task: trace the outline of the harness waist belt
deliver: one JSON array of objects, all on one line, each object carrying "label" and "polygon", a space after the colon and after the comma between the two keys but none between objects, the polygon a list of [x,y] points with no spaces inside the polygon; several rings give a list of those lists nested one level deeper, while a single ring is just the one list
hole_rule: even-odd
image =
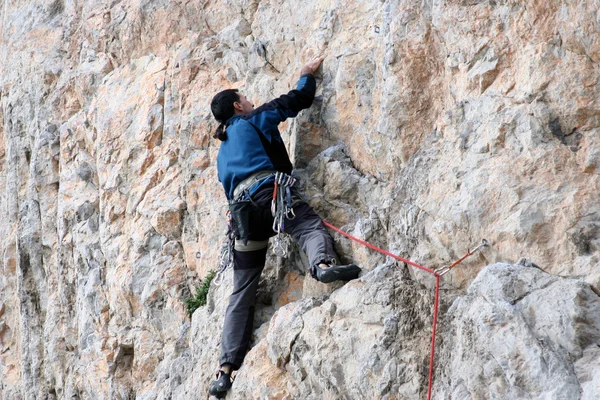
[{"label": "harness waist belt", "polygon": [[271,171],[267,170],[265,171],[260,171],[253,174],[243,180],[238,184],[234,190],[233,195],[233,199],[236,200],[248,189],[258,182],[270,176],[275,174],[276,171]]}]

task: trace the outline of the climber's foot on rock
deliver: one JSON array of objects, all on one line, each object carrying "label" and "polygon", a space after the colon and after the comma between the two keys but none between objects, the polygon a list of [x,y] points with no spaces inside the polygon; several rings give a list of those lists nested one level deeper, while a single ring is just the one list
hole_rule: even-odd
[{"label": "climber's foot on rock", "polygon": [[218,398],[225,398],[226,394],[230,390],[232,386],[232,382],[231,373],[226,373],[221,370],[217,373],[216,380],[212,382],[209,388],[209,394],[214,396]]},{"label": "climber's foot on rock", "polygon": [[315,271],[314,276],[318,281],[325,283],[330,283],[336,281],[349,281],[357,278],[361,271],[359,267],[353,264],[347,265],[331,265],[321,264],[314,267]]}]

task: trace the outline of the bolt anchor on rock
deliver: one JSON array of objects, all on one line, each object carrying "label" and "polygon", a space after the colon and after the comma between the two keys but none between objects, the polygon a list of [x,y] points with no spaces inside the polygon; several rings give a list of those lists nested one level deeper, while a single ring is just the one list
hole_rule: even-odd
[{"label": "bolt anchor on rock", "polygon": [[442,276],[449,272],[449,271],[465,259],[484,247],[489,247],[489,243],[487,239],[482,239],[481,243],[473,249],[468,251],[463,257],[453,263],[452,265],[448,266],[443,266],[439,268],[434,271],[436,276]]}]

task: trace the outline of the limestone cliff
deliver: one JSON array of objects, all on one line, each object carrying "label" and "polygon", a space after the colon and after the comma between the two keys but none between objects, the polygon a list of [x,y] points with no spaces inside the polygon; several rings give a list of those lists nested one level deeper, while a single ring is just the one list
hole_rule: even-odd
[{"label": "limestone cliff", "polygon": [[[0,399],[201,399],[216,367],[221,324],[231,282],[231,271],[209,293],[209,304],[187,318],[184,303],[209,270],[216,268],[225,226],[225,199],[216,176],[215,159],[219,143],[210,137],[216,126],[208,106],[214,92],[236,86],[257,105],[293,88],[301,65],[314,55],[325,55],[314,105],[281,128],[310,203],[331,223],[379,246],[433,268],[448,264],[485,237],[492,245],[442,278],[441,318],[433,398],[516,398],[593,399],[600,390],[600,69],[600,0],[579,1],[447,0],[281,1],[259,0],[118,0],[107,2],[87,0],[5,0],[0,7]],[[364,277],[344,286],[319,284],[307,276],[301,254],[296,250],[287,261],[270,256],[262,283],[254,345],[236,381],[231,398],[324,399],[417,399],[426,396],[433,279],[337,236],[339,253],[364,267]]]}]

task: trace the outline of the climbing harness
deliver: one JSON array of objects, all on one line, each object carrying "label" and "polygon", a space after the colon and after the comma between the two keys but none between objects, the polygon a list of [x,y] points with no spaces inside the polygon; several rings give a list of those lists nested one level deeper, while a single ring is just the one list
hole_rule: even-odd
[{"label": "climbing harness", "polygon": [[233,228],[233,223],[230,211],[228,209],[226,212],[227,226],[226,238],[221,247],[220,255],[219,260],[219,268],[212,282],[215,286],[219,286],[222,282],[224,273],[229,266],[233,264],[234,249],[235,243],[235,232]]},{"label": "climbing harness", "polygon": [[271,212],[274,219],[272,228],[276,235],[273,246],[273,251],[275,255],[286,258],[289,253],[289,244],[282,236],[285,226],[285,219],[293,220],[296,217],[293,209],[292,188],[297,180],[291,176],[281,172],[276,172],[275,175],[274,187],[271,205]]},{"label": "climbing harness", "polygon": [[[285,219],[292,220],[296,217],[293,209],[294,199],[291,189],[297,181],[295,178],[282,172],[278,172],[272,173],[268,171],[265,173],[261,173],[251,177],[253,179],[252,184],[270,177],[274,175],[274,188],[271,206],[271,212],[274,218],[272,228],[276,235],[273,246],[273,251],[275,255],[286,258],[289,253],[289,241],[284,236]],[[221,247],[219,262],[219,268],[213,280],[214,284],[218,287],[222,282],[223,276],[226,269],[233,264],[233,257],[235,245],[236,233],[233,225],[234,223],[231,212],[228,209],[226,213],[227,225],[226,239]],[[244,191],[238,191],[237,187],[238,197],[244,194]],[[248,199],[247,189],[250,185],[246,184],[245,188]]]},{"label": "climbing harness", "polygon": [[481,243],[472,250],[469,250],[464,256],[453,263],[449,266],[444,266],[438,269],[434,270],[418,264],[372,245],[345,232],[323,220],[324,225],[356,242],[361,244],[373,250],[396,259],[434,275],[436,280],[434,302],[431,347],[428,384],[428,394],[427,399],[431,400],[431,395],[433,380],[435,349],[435,344],[439,298],[440,278],[465,259],[484,247],[489,246],[489,242],[483,238]]}]

